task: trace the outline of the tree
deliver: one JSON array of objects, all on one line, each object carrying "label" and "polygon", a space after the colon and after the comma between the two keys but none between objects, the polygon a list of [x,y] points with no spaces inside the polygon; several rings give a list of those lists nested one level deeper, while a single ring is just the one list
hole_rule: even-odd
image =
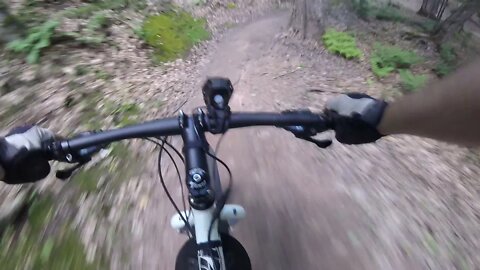
[{"label": "tree", "polygon": [[418,14],[435,20],[440,20],[442,17],[446,7],[448,3],[448,0],[423,0],[422,5],[419,11],[418,10]]},{"label": "tree", "polygon": [[480,0],[466,0],[461,6],[453,11],[450,16],[438,25],[434,30],[433,34],[436,41],[440,43],[447,41],[456,33],[461,32],[466,21],[470,19],[480,8]]},{"label": "tree", "polygon": [[295,1],[290,20],[290,26],[297,32],[301,35],[303,39],[308,37],[317,36],[323,33],[325,29],[325,25],[323,21],[324,15],[323,17],[324,9],[323,5],[324,1],[322,0],[295,0]]},{"label": "tree", "polygon": [[336,25],[348,25],[352,23],[354,17],[349,11],[347,2],[351,1],[333,0],[294,0],[294,5],[290,20],[290,27],[300,34],[303,39],[308,38],[319,38],[324,32],[327,26],[335,24]]}]

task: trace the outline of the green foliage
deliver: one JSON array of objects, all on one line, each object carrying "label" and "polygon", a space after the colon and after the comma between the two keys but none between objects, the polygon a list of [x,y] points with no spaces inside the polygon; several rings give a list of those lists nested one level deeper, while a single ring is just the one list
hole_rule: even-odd
[{"label": "green foliage", "polygon": [[328,51],[335,54],[339,55],[347,59],[361,58],[362,53],[357,46],[355,38],[352,35],[345,32],[340,32],[333,29],[328,29],[325,33],[322,38],[325,46]]},{"label": "green foliage", "polygon": [[139,28],[134,28],[133,31],[134,33],[139,39],[144,40],[145,38],[145,33],[143,27],[137,27]]},{"label": "green foliage", "polygon": [[418,25],[424,32],[428,33],[432,33],[437,25],[438,25],[438,22],[434,20],[430,19],[425,19],[425,21],[424,21]]},{"label": "green foliage", "polygon": [[106,14],[106,13],[102,11],[98,11],[93,14],[88,21],[86,27],[82,31],[78,32],[64,32],[59,35],[61,35],[72,39],[84,45],[91,46],[98,46],[105,42],[106,36],[103,30],[109,26],[110,22],[110,18]]},{"label": "green foliage", "polygon": [[228,10],[229,9],[235,9],[237,7],[235,3],[233,2],[228,2],[226,6]]},{"label": "green foliage", "polygon": [[55,30],[59,23],[54,20],[49,20],[39,26],[34,27],[30,30],[28,35],[23,39],[16,40],[11,42],[7,45],[7,49],[9,49],[17,53],[25,53],[27,56],[27,62],[31,64],[37,63],[40,57],[41,51],[51,45],[51,39],[53,35]]},{"label": "green foliage", "polygon": [[407,19],[400,13],[399,9],[389,5],[386,5],[376,9],[374,13],[376,19],[386,21],[401,22],[405,22]]},{"label": "green foliage", "polygon": [[102,9],[98,6],[93,4],[85,4],[87,5],[76,7],[68,8],[68,9],[64,11],[64,15],[69,18],[87,18],[93,14],[93,13]]},{"label": "green foliage", "polygon": [[96,260],[92,263],[87,262],[85,250],[77,233],[69,226],[61,226],[55,235],[46,237],[45,232],[47,227],[52,220],[54,211],[54,207],[52,197],[35,195],[32,199],[30,208],[28,209],[27,218],[24,226],[10,227],[2,233],[0,240],[0,264],[3,269],[38,269],[61,270],[67,269],[78,270],[84,270],[104,269],[106,264]]},{"label": "green foliage", "polygon": [[205,29],[206,25],[206,21],[203,19],[195,19],[189,14],[183,11],[175,12],[171,11],[158,15],[148,17],[145,21],[142,28],[143,30],[145,41],[155,49],[154,54],[155,60],[159,62],[163,62],[172,60],[182,56],[194,45],[199,42],[208,38],[210,33]]},{"label": "green foliage", "polygon": [[442,44],[440,48],[440,56],[442,60],[448,63],[453,63],[457,61],[457,57],[453,46],[449,44]]},{"label": "green foliage", "polygon": [[423,59],[413,52],[404,50],[400,48],[393,46],[388,46],[384,45],[376,44],[373,52],[371,58],[371,64],[372,72],[378,77],[384,77],[388,75],[392,72],[398,69],[408,69],[413,65],[421,61]]},{"label": "green foliage", "polygon": [[416,90],[424,86],[427,81],[428,77],[425,75],[414,75],[410,70],[401,69],[399,72],[401,80],[401,84],[404,90],[411,92]]},{"label": "green foliage", "polygon": [[434,72],[436,73],[438,77],[443,77],[449,74],[453,71],[455,70],[457,63],[457,56],[453,47],[449,44],[442,44],[440,48],[440,59],[435,68],[434,67]]},{"label": "green foliage", "polygon": [[399,9],[391,5],[385,4],[380,6],[372,4],[371,0],[350,0],[354,11],[359,17],[365,20],[369,20],[373,18],[379,20],[399,22],[406,22],[406,16],[402,15]]},{"label": "green foliage", "polygon": [[362,19],[367,20],[371,19],[374,15],[375,10],[373,6],[371,4],[369,0],[350,0],[353,11]]},{"label": "green foliage", "polygon": [[95,12],[89,20],[86,28],[90,31],[97,31],[101,29],[105,28],[109,25],[110,21],[110,19],[104,11],[98,11],[100,12]]},{"label": "green foliage", "polygon": [[373,55],[370,60],[372,72],[379,78],[388,76],[388,75],[394,71],[395,71],[395,67],[394,66],[386,65],[385,64],[381,58],[379,56]]}]

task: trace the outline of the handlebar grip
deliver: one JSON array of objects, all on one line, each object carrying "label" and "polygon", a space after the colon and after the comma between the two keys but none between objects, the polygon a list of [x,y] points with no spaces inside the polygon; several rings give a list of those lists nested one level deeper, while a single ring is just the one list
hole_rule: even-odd
[{"label": "handlebar grip", "polygon": [[[62,162],[75,163],[84,163],[90,161],[92,156],[97,153],[102,149],[106,147],[109,144],[105,144],[95,145],[91,146],[77,150],[72,150],[64,146],[68,146],[68,141],[51,140],[51,141],[46,142],[42,148],[45,154],[49,160],[54,160]],[[74,138],[79,138],[91,135],[97,133],[93,131],[81,133]]]}]

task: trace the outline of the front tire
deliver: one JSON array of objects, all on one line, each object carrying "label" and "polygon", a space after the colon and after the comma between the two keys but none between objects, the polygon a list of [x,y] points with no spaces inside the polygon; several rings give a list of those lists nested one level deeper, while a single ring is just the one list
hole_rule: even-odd
[{"label": "front tire", "polygon": [[[248,255],[246,251],[239,241],[233,237],[226,234],[222,234],[221,237],[224,256],[225,260],[226,270],[251,270],[251,263]],[[199,270],[196,244],[194,240],[190,239],[184,244],[178,253],[175,266],[175,270]]]}]

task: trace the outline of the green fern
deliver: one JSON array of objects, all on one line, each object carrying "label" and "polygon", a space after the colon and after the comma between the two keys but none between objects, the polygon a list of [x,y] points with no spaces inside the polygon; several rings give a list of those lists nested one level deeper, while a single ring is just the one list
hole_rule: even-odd
[{"label": "green fern", "polygon": [[407,51],[397,47],[393,46],[388,46],[376,44],[373,53],[371,57],[371,64],[372,72],[378,77],[384,77],[388,75],[398,69],[407,69],[411,67],[411,66],[420,62],[423,59],[417,55],[413,52]]},{"label": "green fern", "polygon": [[400,69],[399,72],[401,80],[401,84],[403,88],[407,91],[411,92],[423,87],[428,79],[426,75],[415,75],[409,70]]},{"label": "green fern", "polygon": [[23,39],[16,40],[11,42],[7,44],[7,49],[8,49],[17,53],[23,53],[27,54],[26,61],[31,64],[37,63],[40,57],[41,51],[51,45],[51,39],[53,35],[55,30],[59,23],[55,20],[49,20],[39,26],[35,27],[30,30],[28,35]]},{"label": "green fern", "polygon": [[340,32],[333,29],[328,29],[322,37],[324,45],[329,52],[339,55],[347,59],[361,58],[362,53],[357,46],[355,38],[351,35],[345,32]]},{"label": "green fern", "polygon": [[388,76],[388,75],[394,71],[395,71],[395,67],[389,65],[385,65],[381,58],[377,56],[372,56],[371,59],[371,64],[372,72],[379,78]]}]

